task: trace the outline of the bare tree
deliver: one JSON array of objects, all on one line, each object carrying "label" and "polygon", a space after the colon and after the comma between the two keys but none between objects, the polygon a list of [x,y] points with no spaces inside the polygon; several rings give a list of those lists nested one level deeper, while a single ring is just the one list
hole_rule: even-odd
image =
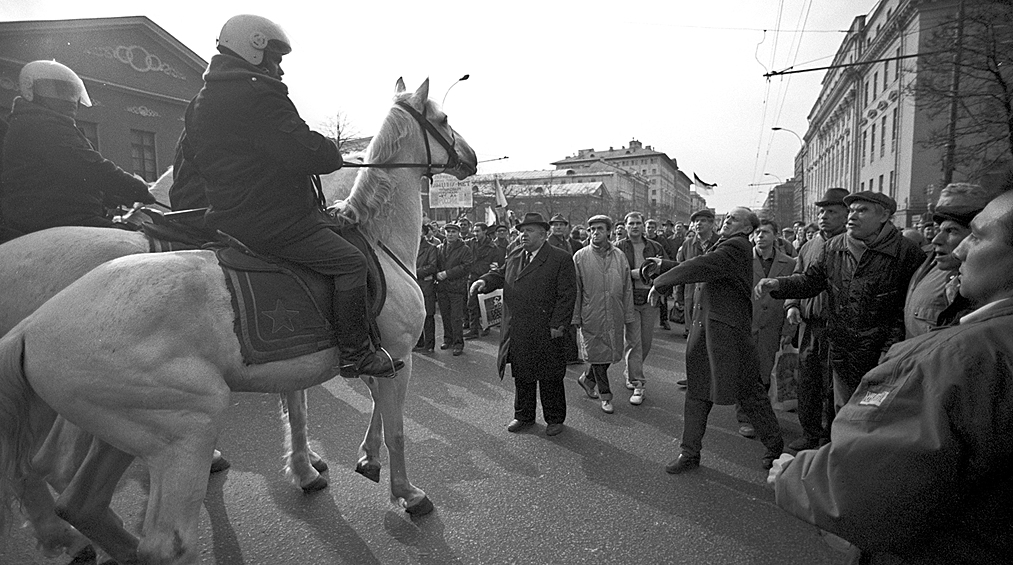
[{"label": "bare tree", "polygon": [[321,126],[321,132],[334,141],[341,152],[346,152],[349,141],[357,138],[361,135],[357,128],[353,125],[346,114],[338,110],[334,115],[325,119]]},{"label": "bare tree", "polygon": [[918,58],[918,80],[909,90],[925,108],[929,117],[939,124],[920,144],[925,149],[944,149],[952,142],[952,163],[944,162],[944,178],[955,169],[973,179],[1013,160],[1013,10],[1009,1],[999,2],[967,0],[959,11],[956,7],[952,17],[942,20],[922,50],[933,54]]}]

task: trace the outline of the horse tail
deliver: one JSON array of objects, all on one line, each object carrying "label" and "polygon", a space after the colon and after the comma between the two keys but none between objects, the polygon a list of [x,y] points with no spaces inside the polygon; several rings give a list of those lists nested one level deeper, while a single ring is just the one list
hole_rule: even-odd
[{"label": "horse tail", "polygon": [[0,533],[6,532],[13,516],[12,507],[20,498],[24,478],[28,473],[31,463],[33,438],[31,431],[30,408],[38,399],[27,381],[24,369],[24,332],[13,330],[0,340]]}]

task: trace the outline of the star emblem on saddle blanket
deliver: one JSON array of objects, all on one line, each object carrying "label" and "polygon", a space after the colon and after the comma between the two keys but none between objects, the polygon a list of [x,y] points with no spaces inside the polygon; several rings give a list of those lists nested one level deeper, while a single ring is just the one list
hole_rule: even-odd
[{"label": "star emblem on saddle blanket", "polygon": [[296,310],[289,310],[284,307],[282,300],[278,299],[276,303],[276,308],[272,311],[264,311],[263,314],[267,316],[272,320],[273,324],[271,334],[276,333],[283,328],[295,332],[293,318],[300,313]]}]

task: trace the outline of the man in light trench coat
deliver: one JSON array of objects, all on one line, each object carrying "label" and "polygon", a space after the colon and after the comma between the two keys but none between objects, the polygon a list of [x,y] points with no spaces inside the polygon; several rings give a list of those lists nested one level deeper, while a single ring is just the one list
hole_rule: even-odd
[{"label": "man in light trench coat", "polygon": [[609,242],[609,235],[613,226],[613,220],[605,215],[596,215],[587,220],[590,234],[589,244],[576,252],[574,259],[577,275],[577,298],[571,323],[580,329],[587,351],[587,361],[591,367],[577,379],[590,398],[600,398],[602,410],[609,414],[613,413],[612,394],[607,373],[609,365],[621,361],[624,353],[624,327],[638,320],[633,310],[632,282],[629,265],[624,253]]}]

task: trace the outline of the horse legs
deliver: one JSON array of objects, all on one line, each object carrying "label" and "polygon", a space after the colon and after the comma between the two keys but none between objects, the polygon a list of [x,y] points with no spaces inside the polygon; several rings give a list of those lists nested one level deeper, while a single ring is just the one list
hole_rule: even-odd
[{"label": "horse legs", "polygon": [[119,479],[133,461],[134,457],[117,449],[97,438],[93,438],[90,450],[71,481],[57,500],[56,513],[101,547],[122,565],[137,562],[138,539],[124,529],[122,521],[109,507]]},{"label": "horse legs", "polygon": [[326,463],[309,447],[307,427],[308,408],[306,391],[303,389],[282,394],[281,400],[283,421],[286,429],[286,464],[284,469],[286,476],[306,492],[321,490],[328,485],[327,479],[319,474],[328,469]]},{"label": "horse legs", "polygon": [[405,366],[396,379],[369,379],[369,385],[374,401],[374,406],[378,408],[381,415],[383,435],[390,459],[391,501],[403,507],[410,515],[423,515],[433,511],[433,505],[424,491],[411,484],[407,475],[405,452],[405,441],[403,409],[412,369],[411,357],[405,360]]},{"label": "horse legs", "polygon": [[[373,408],[368,426],[363,440],[359,447],[361,455],[357,463],[355,471],[374,482],[379,482],[381,469],[380,456],[380,449],[383,439],[383,427],[380,410],[378,408],[375,379],[371,377],[362,377],[369,387],[373,401]],[[404,369],[401,370],[399,376],[404,374]]]}]

